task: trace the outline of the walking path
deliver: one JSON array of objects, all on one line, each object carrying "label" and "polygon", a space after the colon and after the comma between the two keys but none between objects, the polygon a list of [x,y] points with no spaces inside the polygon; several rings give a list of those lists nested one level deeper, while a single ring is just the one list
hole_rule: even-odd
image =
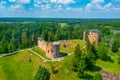
[{"label": "walking path", "polygon": [[[23,50],[16,51],[11,53],[3,54],[0,56],[0,58],[8,56],[13,55],[20,52],[24,51],[26,49],[21,49]],[[38,46],[36,46],[32,48],[29,48],[29,49],[33,49],[34,48]],[[27,50],[28,50],[28,49],[27,49]]]},{"label": "walking path", "polygon": [[[61,51],[64,52],[68,54],[67,56],[54,59],[50,60],[46,59],[36,52],[32,50],[34,48],[38,46],[35,46],[35,47],[27,49],[28,50],[33,53],[39,57],[44,61],[42,62],[51,62],[60,61],[69,56],[75,53],[70,53],[65,51]],[[6,54],[1,55],[0,58],[7,56],[9,56],[17,53],[20,52],[24,51],[25,49],[18,51]],[[81,50],[87,47],[85,45],[82,49],[81,47]]]}]

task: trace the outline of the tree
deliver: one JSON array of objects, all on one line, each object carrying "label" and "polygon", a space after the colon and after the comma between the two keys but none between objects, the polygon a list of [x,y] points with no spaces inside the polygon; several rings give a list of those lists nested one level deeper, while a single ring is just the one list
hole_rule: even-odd
[{"label": "tree", "polygon": [[87,51],[91,51],[92,49],[92,44],[89,42],[89,38],[88,40],[87,38],[86,43],[87,47],[86,45]]},{"label": "tree", "polygon": [[103,28],[102,26],[101,33],[102,34],[105,36],[105,35],[109,35],[110,33],[110,31],[111,27],[109,26],[104,26]]},{"label": "tree", "polygon": [[36,40],[35,42],[35,37],[34,32],[31,36],[31,42],[34,47]]},{"label": "tree", "polygon": [[103,80],[101,75],[98,73],[94,76],[93,80]]},{"label": "tree", "polygon": [[88,52],[87,53],[85,56],[86,68],[86,69],[91,70],[93,69],[95,62],[95,57],[94,53]]},{"label": "tree", "polygon": [[21,38],[22,44],[22,48],[24,48],[28,47],[28,38],[26,30],[23,30]]},{"label": "tree", "polygon": [[81,59],[79,63],[77,76],[80,78],[82,78],[84,76],[84,72],[86,67],[86,64],[84,59]]},{"label": "tree", "polygon": [[118,54],[118,64],[120,64],[120,49],[119,47]]},{"label": "tree", "polygon": [[6,36],[3,36],[2,40],[0,42],[0,53],[8,53],[8,47],[7,49],[8,43]]},{"label": "tree", "polygon": [[34,76],[34,80],[50,80],[50,75],[49,71],[45,68],[40,66],[37,72],[35,78]]},{"label": "tree", "polygon": [[49,43],[51,41],[53,41],[53,37],[54,37],[52,32],[50,30],[48,33],[48,39]]},{"label": "tree", "polygon": [[12,35],[12,37],[8,46],[8,50],[9,52],[13,52],[17,50],[16,41],[14,36],[14,32]]},{"label": "tree", "polygon": [[97,57],[104,61],[107,61],[108,57],[107,55],[108,51],[107,47],[103,46],[98,46],[97,49]]},{"label": "tree", "polygon": [[74,53],[73,62],[73,70],[76,71],[77,71],[78,65],[79,67],[79,63],[81,56],[82,52],[81,52],[79,44],[75,47]]},{"label": "tree", "polygon": [[56,41],[60,39],[61,29],[61,27],[58,27],[56,31],[55,36],[54,35],[55,41]]},{"label": "tree", "polygon": [[112,51],[114,52],[118,52],[118,50],[120,46],[120,40],[118,39],[116,39],[113,44],[112,47]]}]

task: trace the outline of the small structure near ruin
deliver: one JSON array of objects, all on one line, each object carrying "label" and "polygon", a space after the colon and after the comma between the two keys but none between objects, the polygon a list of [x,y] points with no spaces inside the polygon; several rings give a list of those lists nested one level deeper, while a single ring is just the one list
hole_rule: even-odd
[{"label": "small structure near ruin", "polygon": [[99,36],[100,38],[99,31],[97,30],[91,30],[89,33],[88,37],[91,44],[95,43],[97,45],[99,41]]},{"label": "small structure near ruin", "polygon": [[83,39],[85,42],[86,38],[86,32],[83,32]]},{"label": "small structure near ruin", "polygon": [[60,42],[47,42],[42,39],[43,38],[38,38],[38,47],[42,49],[46,52],[46,56],[49,58],[56,58],[60,57]]},{"label": "small structure near ruin", "polygon": [[101,70],[100,73],[103,79],[104,80],[120,80],[120,76],[116,74],[106,72],[106,71]]}]

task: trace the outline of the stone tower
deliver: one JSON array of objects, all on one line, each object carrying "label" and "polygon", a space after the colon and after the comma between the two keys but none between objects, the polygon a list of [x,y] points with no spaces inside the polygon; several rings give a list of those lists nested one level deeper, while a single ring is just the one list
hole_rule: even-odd
[{"label": "stone tower", "polygon": [[86,32],[83,32],[83,39],[85,42],[86,38]]},{"label": "stone tower", "polygon": [[91,44],[92,43],[93,44],[94,42],[97,46],[98,45],[100,34],[99,36],[99,31],[97,30],[91,30],[89,33],[88,37]]},{"label": "stone tower", "polygon": [[49,58],[56,58],[60,57],[60,53],[59,55],[60,51],[60,42],[47,42],[43,40],[40,38],[38,38],[38,47],[42,49],[46,52],[46,56]]}]

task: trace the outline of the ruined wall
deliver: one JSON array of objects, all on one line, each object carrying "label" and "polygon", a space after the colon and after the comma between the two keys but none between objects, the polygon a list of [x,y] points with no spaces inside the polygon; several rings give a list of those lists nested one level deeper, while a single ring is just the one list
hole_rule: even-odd
[{"label": "ruined wall", "polygon": [[116,74],[105,72],[107,71],[101,70],[100,73],[103,79],[104,80],[120,80],[120,76]]},{"label": "ruined wall", "polygon": [[90,43],[95,43],[97,45],[99,41],[99,32],[95,30],[91,30],[93,31],[90,31],[88,36]]},{"label": "ruined wall", "polygon": [[38,47],[39,47],[45,51],[46,52],[46,56],[49,58],[55,58],[60,57],[60,53],[59,55],[60,51],[60,43],[58,42],[52,42],[54,43],[50,42],[47,42],[43,40],[40,38],[38,40]]}]

